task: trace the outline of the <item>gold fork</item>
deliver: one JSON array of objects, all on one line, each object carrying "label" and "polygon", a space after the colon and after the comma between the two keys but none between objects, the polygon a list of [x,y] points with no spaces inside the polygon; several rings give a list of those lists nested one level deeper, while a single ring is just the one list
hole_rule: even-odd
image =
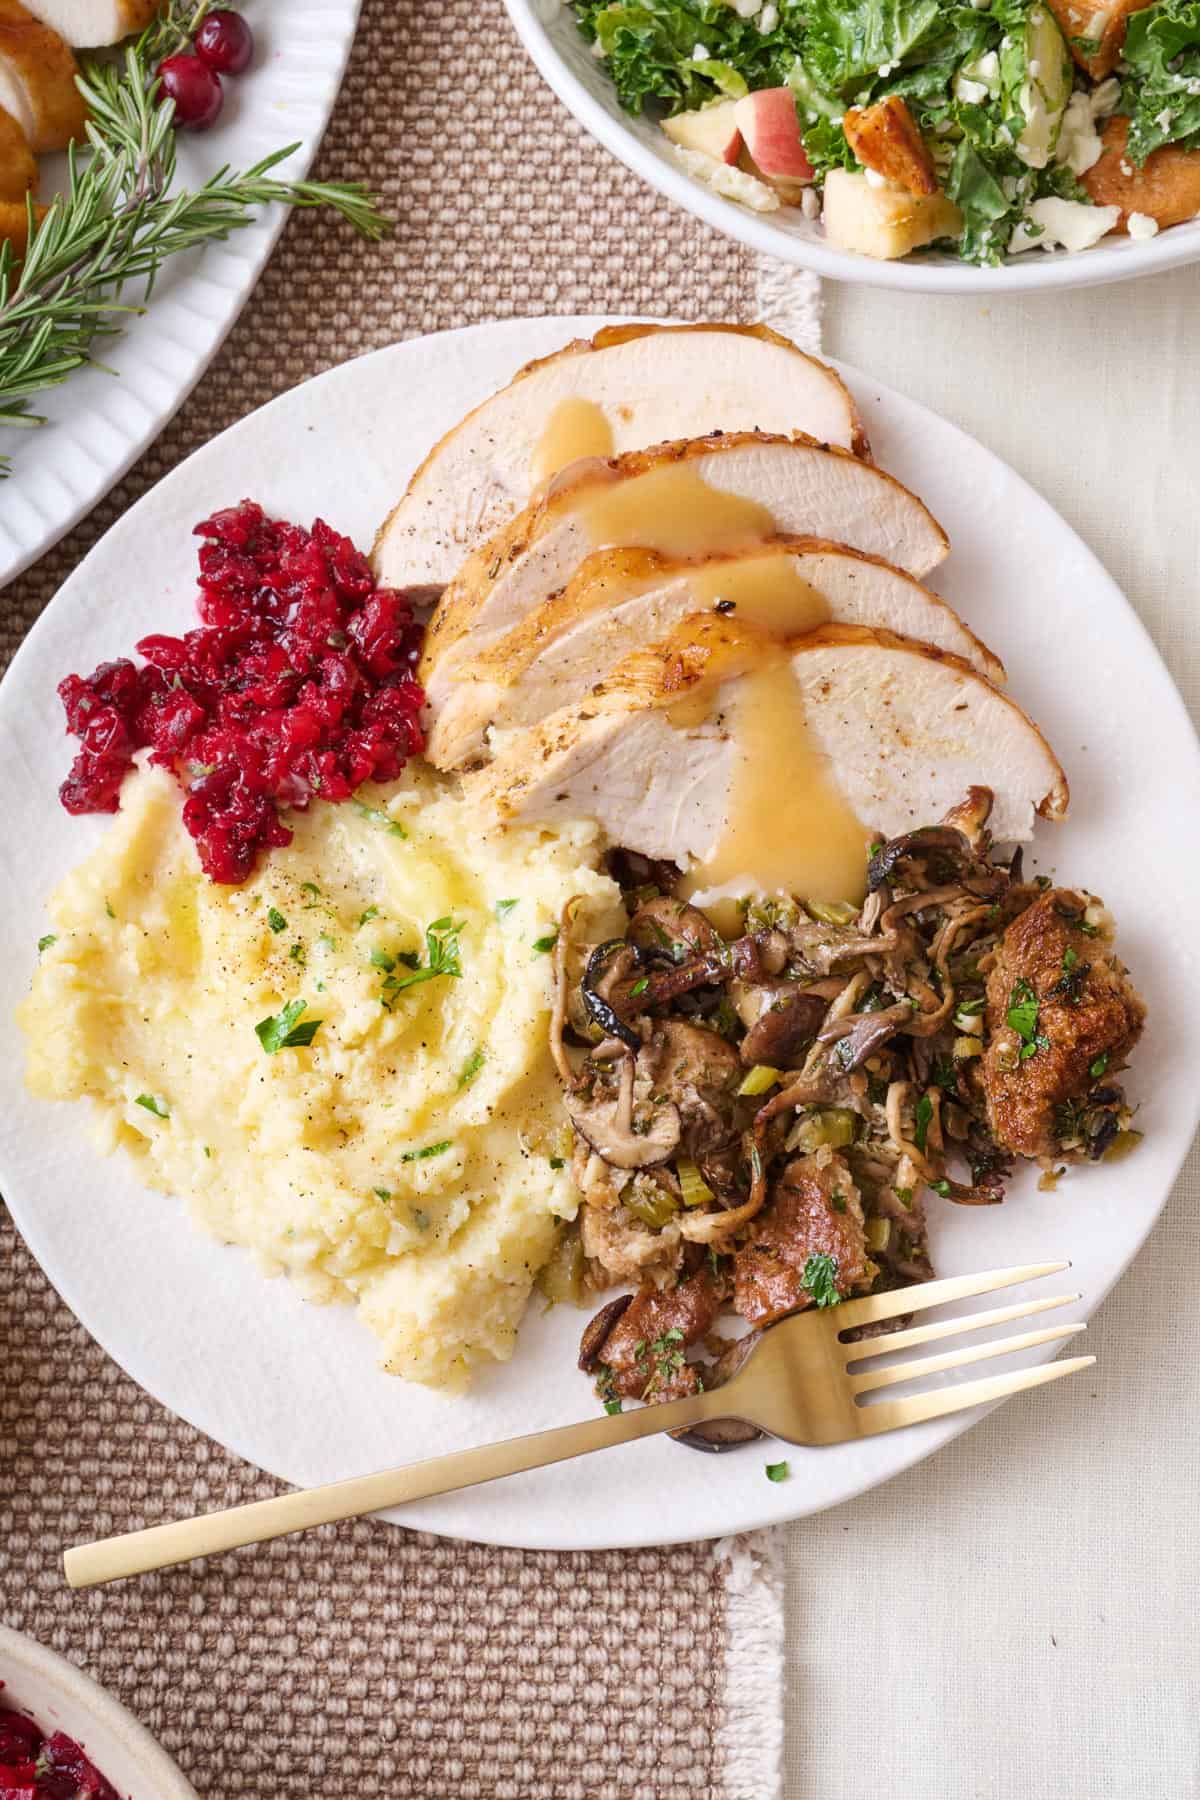
[{"label": "gold fork", "polygon": [[1086,1329],[1082,1324],[1058,1325],[852,1374],[855,1366],[938,1339],[975,1332],[1065,1305],[1079,1294],[1029,1300],[846,1343],[843,1334],[853,1329],[1063,1272],[1070,1263],[1053,1262],[949,1278],[801,1313],[764,1332],[732,1379],[712,1391],[429,1459],[411,1465],[110,1538],[65,1552],[67,1582],[74,1588],[91,1586],[485,1482],[661,1432],[679,1431],[718,1419],[744,1419],[785,1443],[810,1446],[839,1443],[946,1416],[1064,1377],[1095,1362],[1093,1356],[1080,1356],[970,1382],[940,1386],[924,1394],[860,1405],[863,1394],[1061,1340]]}]

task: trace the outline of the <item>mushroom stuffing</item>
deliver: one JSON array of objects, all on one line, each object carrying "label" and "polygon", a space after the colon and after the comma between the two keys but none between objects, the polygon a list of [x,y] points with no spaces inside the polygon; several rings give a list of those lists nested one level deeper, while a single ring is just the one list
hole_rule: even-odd
[{"label": "mushroom stuffing", "polygon": [[[741,903],[737,935],[723,934],[701,908],[677,897],[678,870],[618,851],[611,859],[630,916],[624,937],[590,944],[568,905],[556,949],[557,1001],[552,1044],[574,1135],[573,1175],[583,1202],[553,1268],[573,1271],[581,1292],[634,1283],[637,1291],[608,1302],[586,1327],[579,1360],[608,1406],[670,1399],[726,1379],[745,1342],[720,1337],[717,1322],[731,1311],[756,1332],[792,1312],[930,1279],[926,1196],[970,1206],[999,1204],[1016,1157],[1036,1159],[1048,1185],[1067,1165],[1121,1154],[1139,1139],[1119,1076],[1141,1033],[1145,1010],[1112,946],[1113,919],[1091,894],[1022,879],[1020,861],[996,862],[985,826],[991,797],[978,789],[950,821],[873,845],[863,906],[759,900]],[[727,1422],[707,1449],[744,1436]]]}]

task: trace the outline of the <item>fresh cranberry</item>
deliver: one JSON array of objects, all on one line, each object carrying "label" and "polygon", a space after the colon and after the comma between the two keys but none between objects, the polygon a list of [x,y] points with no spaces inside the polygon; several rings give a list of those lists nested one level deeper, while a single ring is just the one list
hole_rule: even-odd
[{"label": "fresh cranberry", "polygon": [[233,10],[221,8],[210,12],[203,21],[193,41],[196,54],[211,68],[223,74],[239,74],[250,64],[254,49],[254,39],[250,28],[242,16]]},{"label": "fresh cranberry", "polygon": [[162,93],[175,101],[175,119],[181,125],[197,131],[207,130],[214,124],[222,108],[223,94],[219,76],[199,57],[182,51],[166,59],[159,65],[157,73]]}]

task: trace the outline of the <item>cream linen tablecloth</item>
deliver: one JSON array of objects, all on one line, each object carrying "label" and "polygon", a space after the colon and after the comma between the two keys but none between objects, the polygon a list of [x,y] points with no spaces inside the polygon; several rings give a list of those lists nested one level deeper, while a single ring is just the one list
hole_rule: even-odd
[{"label": "cream linen tablecloth", "polygon": [[[1200,1160],[1194,1152],[1157,1231],[1093,1323],[1087,1345],[1100,1359],[1088,1376],[1005,1406],[936,1458],[859,1501],[788,1529],[786,1800],[1100,1800],[1193,1800],[1200,1792],[1200,1638],[1197,1631],[1200,1458]],[[1200,697],[1200,269],[1105,289],[984,304],[826,287],[825,347],[945,414],[996,451],[1037,486],[1096,551],[1142,615],[1195,713]],[[1180,835],[1195,833],[1198,821],[1180,817]],[[1178,896],[1200,921],[1196,894]]]}]

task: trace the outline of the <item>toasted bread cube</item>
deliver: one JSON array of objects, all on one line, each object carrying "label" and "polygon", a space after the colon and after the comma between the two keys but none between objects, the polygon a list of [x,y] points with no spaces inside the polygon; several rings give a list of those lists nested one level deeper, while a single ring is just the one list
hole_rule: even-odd
[{"label": "toasted bread cube", "polygon": [[958,207],[940,190],[930,195],[917,195],[899,188],[871,186],[865,174],[833,168],[825,177],[823,218],[827,237],[838,247],[883,260],[899,259],[914,249],[942,238],[957,237],[963,229],[963,217]]},{"label": "toasted bread cube", "polygon": [[891,96],[867,108],[848,108],[843,119],[843,128],[849,146],[860,163],[894,185],[912,194],[931,195],[937,193],[939,184],[931,155],[903,98]]},{"label": "toasted bread cube", "polygon": [[[1049,9],[1057,19],[1074,61],[1097,82],[1111,74],[1120,58],[1130,14],[1150,4],[1153,0],[1112,0],[1106,5],[1095,5],[1077,0],[1048,0]],[[1099,45],[1095,51],[1085,47],[1092,44]]]},{"label": "toasted bread cube", "polygon": [[1152,219],[1162,229],[1200,216],[1200,151],[1168,144],[1153,152],[1140,170],[1127,159],[1126,150],[1129,120],[1124,117],[1113,117],[1101,133],[1103,148],[1100,159],[1083,175],[1082,182],[1095,205],[1114,205],[1120,208],[1120,216],[1112,229],[1127,232],[1130,215],[1138,214]]}]

